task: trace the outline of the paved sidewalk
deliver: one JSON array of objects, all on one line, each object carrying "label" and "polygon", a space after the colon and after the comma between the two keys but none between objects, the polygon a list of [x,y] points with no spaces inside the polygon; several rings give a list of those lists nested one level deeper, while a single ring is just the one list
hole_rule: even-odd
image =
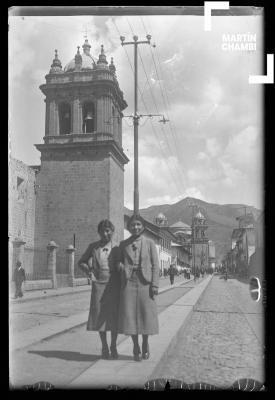
[{"label": "paved sidewalk", "polygon": [[[11,347],[12,351],[24,348],[30,345],[38,342],[42,340],[47,339],[64,332],[70,329],[81,325],[86,324],[88,316],[88,311],[86,311],[61,319],[63,320],[55,320],[23,331],[16,335],[10,335]],[[192,279],[188,280],[180,277],[176,277],[178,278],[172,286],[168,280],[164,278],[160,280],[160,286],[159,293],[175,288],[181,285],[192,281]],[[92,290],[91,289],[90,285],[88,290]]]},{"label": "paved sidewalk", "polygon": [[24,293],[24,297],[18,299],[14,299],[12,293],[10,293],[10,300],[11,304],[17,303],[21,303],[44,298],[59,296],[76,293],[83,292],[91,290],[91,286],[89,285],[82,285],[84,286],[68,287],[64,287],[56,289],[46,289],[29,291],[25,291]]},{"label": "paved sidewalk", "polygon": [[68,388],[107,388],[113,384],[122,388],[128,388],[143,389],[146,382],[169,347],[170,343],[184,322],[186,322],[189,316],[192,312],[194,306],[211,280],[212,276],[209,276],[199,282],[192,289],[159,315],[159,334],[150,337],[150,358],[141,362],[135,362],[132,358],[132,341],[130,337],[119,344],[118,349],[120,356],[119,360],[105,361],[107,360],[100,360],[95,363],[77,378],[72,381]]},{"label": "paved sidewalk", "polygon": [[[33,300],[65,295],[88,291],[91,290],[91,285],[82,285],[84,286],[68,287],[64,287],[56,289],[46,289],[29,291],[25,291],[23,297],[18,299],[13,299],[13,291],[11,291],[9,295],[11,304],[27,302]],[[159,287],[170,284],[169,277],[160,277],[160,283]],[[175,277],[175,284],[180,280],[184,279],[182,275]],[[191,274],[191,280],[193,277]]]}]

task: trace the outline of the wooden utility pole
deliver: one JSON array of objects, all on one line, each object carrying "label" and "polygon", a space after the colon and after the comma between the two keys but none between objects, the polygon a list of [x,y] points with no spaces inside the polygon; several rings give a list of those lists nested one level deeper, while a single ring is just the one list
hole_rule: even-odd
[{"label": "wooden utility pole", "polygon": [[133,118],[134,130],[134,214],[139,214],[139,193],[138,172],[138,129],[140,115],[139,117],[138,113],[138,96],[137,92],[138,88],[138,66],[137,53],[139,44],[150,44],[151,35],[146,35],[147,41],[138,41],[138,36],[134,35],[133,38],[134,42],[125,42],[125,37],[122,36],[120,37],[122,46],[127,45],[134,45],[134,114]]},{"label": "wooden utility pole", "polygon": [[[120,35],[121,44],[122,46],[129,45],[134,45],[134,67],[135,71],[134,72],[135,76],[134,89],[134,101],[135,99],[134,108],[134,116],[132,117],[134,121],[134,214],[139,214],[139,200],[138,177],[138,132],[139,118],[141,117],[138,113],[138,64],[137,56],[138,48],[138,44],[151,44],[151,35],[146,35],[146,40],[138,41],[138,37],[135,35],[133,36],[134,42],[125,42],[125,37]],[[148,114],[148,118],[157,115],[161,115],[159,114]],[[168,121],[163,116],[163,120],[159,121],[164,123]],[[147,116],[144,113],[142,116]]]}]

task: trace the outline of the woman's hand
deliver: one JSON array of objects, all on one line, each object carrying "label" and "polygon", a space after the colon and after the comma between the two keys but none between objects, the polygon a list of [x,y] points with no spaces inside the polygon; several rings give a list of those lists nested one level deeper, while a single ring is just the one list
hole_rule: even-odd
[{"label": "woman's hand", "polygon": [[93,257],[90,257],[90,258],[87,263],[86,266],[88,264],[89,271],[91,271],[93,267]]},{"label": "woman's hand", "polygon": [[150,286],[150,296],[153,301],[155,297],[157,294],[158,296],[158,288],[154,286]]},{"label": "woman's hand", "polygon": [[123,271],[125,267],[123,263],[119,262],[117,265],[117,269],[119,272]]},{"label": "woman's hand", "polygon": [[79,267],[90,279],[91,275],[91,271],[88,265],[84,263],[81,263],[79,266]]}]

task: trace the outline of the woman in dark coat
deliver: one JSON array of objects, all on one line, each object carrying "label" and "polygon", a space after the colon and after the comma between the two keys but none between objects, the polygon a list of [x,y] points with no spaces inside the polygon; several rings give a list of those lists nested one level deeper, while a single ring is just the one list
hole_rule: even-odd
[{"label": "woman in dark coat", "polygon": [[[157,306],[155,301],[155,297],[158,293],[159,273],[159,263],[156,246],[154,242],[143,235],[144,227],[144,220],[138,215],[133,215],[129,221],[127,227],[132,236],[121,243],[119,247],[120,253],[120,259],[119,268],[121,275],[121,284],[119,313],[118,332],[131,336],[133,341],[133,352],[135,361],[140,361],[149,358],[149,352],[148,335],[158,334],[159,328],[158,323]],[[138,334],[142,334],[142,356],[138,338]]]},{"label": "woman in dark coat", "polygon": [[[108,220],[102,220],[98,226],[98,232],[100,236],[100,240],[90,244],[85,252],[78,262],[79,268],[83,270],[88,275],[92,274],[92,289],[91,294],[90,309],[87,326],[87,331],[99,331],[100,338],[102,343],[102,358],[107,359],[111,356],[113,359],[117,359],[118,355],[116,346],[117,336],[117,322],[118,316],[119,294],[120,279],[119,274],[116,268],[118,253],[118,247],[113,243],[112,238],[114,230],[113,224]],[[111,331],[111,340],[110,353],[107,341],[106,331]]]}]

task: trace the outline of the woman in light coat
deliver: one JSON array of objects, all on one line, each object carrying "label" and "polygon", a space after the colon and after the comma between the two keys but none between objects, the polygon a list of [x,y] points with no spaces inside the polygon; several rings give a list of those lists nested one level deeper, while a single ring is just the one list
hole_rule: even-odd
[{"label": "woman in light coat", "polygon": [[[90,244],[78,263],[79,268],[83,270],[88,275],[92,272],[92,289],[91,294],[90,309],[87,326],[87,331],[98,331],[102,344],[102,358],[107,359],[111,358],[116,359],[118,358],[116,343],[117,339],[117,325],[118,317],[119,295],[120,280],[117,268],[118,247],[113,243],[112,238],[115,229],[110,220],[102,220],[98,226],[98,232],[100,236],[100,240]],[[111,341],[110,352],[107,341],[107,331],[111,331]]]},{"label": "woman in light coat", "polygon": [[[118,332],[131,336],[133,341],[133,353],[135,361],[141,361],[141,359],[148,359],[150,355],[148,339],[148,335],[158,334],[159,329],[158,322],[157,307],[155,297],[158,293],[159,275],[159,261],[156,246],[153,240],[147,238],[143,235],[144,231],[144,220],[138,215],[133,215],[129,221],[127,226],[132,236],[126,240],[122,241],[119,247],[119,268],[121,276],[120,304],[119,309]],[[139,337],[140,333],[142,336],[142,352],[139,345]]]}]

